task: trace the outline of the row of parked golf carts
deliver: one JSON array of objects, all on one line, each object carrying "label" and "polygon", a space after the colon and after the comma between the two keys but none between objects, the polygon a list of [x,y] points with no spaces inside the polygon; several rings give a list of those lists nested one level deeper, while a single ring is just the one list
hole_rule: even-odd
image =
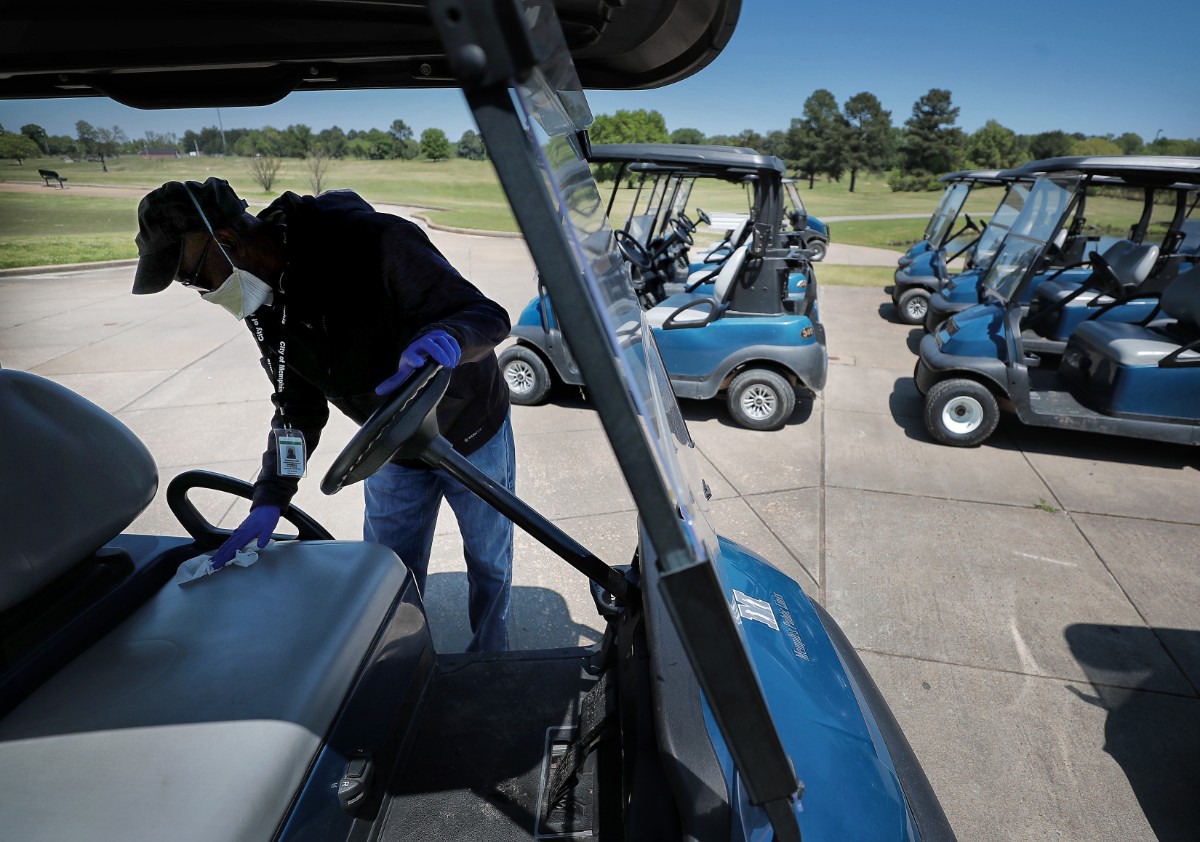
[{"label": "row of parked golf carts", "polygon": [[[616,167],[606,213],[625,222],[614,231],[621,253],[631,267],[636,295],[645,310],[676,397],[700,400],[723,396],[733,422],[748,429],[769,430],[781,427],[793,414],[798,397],[812,397],[824,387],[828,365],[824,329],[820,321],[813,263],[826,255],[829,227],[807,213],[794,181],[786,177],[782,160],[743,148],[674,144],[624,144],[590,146],[588,163]],[[510,335],[517,341],[501,354],[501,362],[514,404],[541,404],[556,384],[584,387],[585,381],[541,285],[537,295],[522,312]],[[713,230],[713,215],[696,206],[694,220],[686,209],[698,183],[732,185],[746,212],[721,215],[732,224],[718,241],[698,248],[695,237],[701,224]]]},{"label": "row of parked golf carts", "polygon": [[[1105,433],[1170,442],[1200,444],[1200,218],[1200,158],[1125,155],[1121,157],[1068,157],[1034,161],[1008,171],[952,173],[923,241],[900,260],[893,295],[902,321],[924,327],[914,377],[925,400],[925,427],[938,442],[961,446],[979,445],[993,433],[1004,408],[1025,424]],[[961,229],[977,232],[967,243],[948,235],[968,193],[984,185],[1000,188],[1001,200],[983,230],[968,217]],[[962,257],[961,272],[948,271],[956,257]]]}]

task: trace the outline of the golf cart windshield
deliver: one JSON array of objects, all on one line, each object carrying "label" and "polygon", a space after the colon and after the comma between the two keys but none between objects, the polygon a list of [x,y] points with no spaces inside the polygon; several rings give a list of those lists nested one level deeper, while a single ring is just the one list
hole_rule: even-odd
[{"label": "golf cart windshield", "polygon": [[940,247],[944,244],[944,240],[953,225],[971,190],[971,184],[964,182],[956,182],[946,188],[927,226],[923,239],[935,247]]},{"label": "golf cart windshield", "polygon": [[[644,533],[642,567],[661,594],[716,727],[709,737],[727,748],[752,803],[764,806],[780,838],[799,838],[796,811],[797,783],[794,766],[779,737],[741,630],[734,620],[715,560],[722,553],[707,517],[704,487],[693,457],[694,449],[625,261],[620,254],[585,153],[585,129],[592,121],[551,3],[531,0],[519,22],[507,20],[494,28],[529,26],[529,45],[494,44],[487,58],[513,70],[466,87],[466,96],[545,286],[637,506]],[[462,26],[460,10],[448,2],[434,17],[450,54],[475,55],[462,47],[493,26],[487,20],[475,31]],[[538,64],[521,74],[519,62],[538,55]]]},{"label": "golf cart windshield", "polygon": [[1026,202],[1032,186],[1030,182],[1014,181],[1008,186],[1004,198],[981,235],[976,245],[973,258],[975,265],[985,267],[989,264],[999,247],[1006,237]]},{"label": "golf cart windshield", "polygon": [[783,179],[784,191],[784,217],[789,219],[794,212],[798,212],[803,218],[807,213],[794,179]]},{"label": "golf cart windshield", "polygon": [[1032,273],[1047,245],[1060,230],[1081,182],[1078,177],[1057,176],[1039,178],[1034,184],[983,279],[983,286],[1005,301],[1011,300],[1019,284]]}]

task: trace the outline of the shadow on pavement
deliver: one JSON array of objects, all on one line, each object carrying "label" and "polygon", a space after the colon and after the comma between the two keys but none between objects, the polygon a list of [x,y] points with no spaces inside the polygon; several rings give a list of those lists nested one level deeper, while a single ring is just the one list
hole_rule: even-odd
[{"label": "shadow on pavement", "polygon": [[[575,621],[562,595],[548,588],[513,586],[509,625],[510,644],[512,649],[529,650],[594,644],[600,641],[601,633],[592,627]],[[471,638],[468,616],[468,584],[465,572],[430,573],[423,596],[435,648],[440,653],[463,652]],[[587,589],[587,584],[582,574],[568,571],[579,578],[579,589]],[[599,616],[591,609],[599,625]]]},{"label": "shadow on pavement", "polygon": [[1200,837],[1200,754],[1200,700],[1195,697],[1195,687],[1188,696],[1148,691],[1144,687],[1181,686],[1179,674],[1157,676],[1149,666],[1128,667],[1139,660],[1128,658],[1130,648],[1161,648],[1178,651],[1181,645],[1195,651],[1200,648],[1200,632],[1172,629],[1076,624],[1065,629],[1064,636],[1076,660],[1083,666],[1096,692],[1093,696],[1068,686],[1079,698],[1106,711],[1103,750],[1117,762],[1126,776],[1146,818],[1159,842],[1193,842]]}]

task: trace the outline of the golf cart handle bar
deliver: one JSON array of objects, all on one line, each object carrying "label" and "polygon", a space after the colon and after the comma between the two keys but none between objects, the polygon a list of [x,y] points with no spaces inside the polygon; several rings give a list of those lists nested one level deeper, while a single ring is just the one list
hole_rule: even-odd
[{"label": "golf cart handle bar", "polygon": [[638,588],[615,569],[593,554],[535,510],[484,473],[455,450],[445,438],[439,435],[420,456],[423,460],[457,478],[463,485],[499,511],[594,582],[604,588],[624,606],[639,598]]}]

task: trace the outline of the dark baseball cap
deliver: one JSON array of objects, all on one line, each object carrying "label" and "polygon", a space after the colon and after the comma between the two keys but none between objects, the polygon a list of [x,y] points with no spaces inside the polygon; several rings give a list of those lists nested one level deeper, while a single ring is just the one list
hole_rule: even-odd
[{"label": "dark baseball cap", "polygon": [[183,238],[190,233],[209,230],[196,208],[198,203],[213,230],[224,227],[247,211],[247,202],[237,196],[226,180],[210,176],[205,182],[168,182],[143,197],[138,210],[139,232],[135,239],[139,255],[132,293],[137,294],[157,293],[169,286],[179,269]]}]

